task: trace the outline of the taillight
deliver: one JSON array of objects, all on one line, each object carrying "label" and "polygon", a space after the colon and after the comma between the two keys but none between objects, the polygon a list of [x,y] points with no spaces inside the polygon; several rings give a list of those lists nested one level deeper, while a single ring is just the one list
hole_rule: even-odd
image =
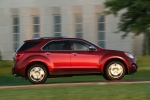
[{"label": "taillight", "polygon": [[15,55],[14,60],[15,61],[17,61],[21,59],[24,54],[25,53],[19,53]]}]

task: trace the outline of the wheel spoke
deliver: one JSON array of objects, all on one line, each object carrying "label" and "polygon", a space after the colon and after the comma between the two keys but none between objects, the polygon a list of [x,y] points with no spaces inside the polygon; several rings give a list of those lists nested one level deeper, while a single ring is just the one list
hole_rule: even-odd
[{"label": "wheel spoke", "polygon": [[33,67],[30,72],[30,76],[31,80],[36,81],[34,82],[39,82],[40,81],[44,78],[45,74],[44,70],[40,67]]},{"label": "wheel spoke", "polygon": [[111,64],[108,71],[109,75],[114,78],[119,78],[123,73],[123,68],[120,64],[116,63],[112,64]]}]

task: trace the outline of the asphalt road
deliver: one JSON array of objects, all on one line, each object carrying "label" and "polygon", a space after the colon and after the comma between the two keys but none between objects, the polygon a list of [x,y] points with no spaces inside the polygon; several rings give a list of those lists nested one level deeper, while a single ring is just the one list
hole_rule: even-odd
[{"label": "asphalt road", "polygon": [[93,82],[82,82],[76,83],[78,82],[74,83],[55,83],[45,84],[31,85],[26,85],[12,86],[0,86],[0,89],[6,89],[21,88],[31,88],[46,87],[50,87],[65,86],[70,86],[85,85],[100,85],[115,84],[140,84],[145,83],[146,84],[150,84],[150,79],[145,79],[147,80],[141,79],[137,79],[139,80],[130,80],[116,81],[107,81]]}]

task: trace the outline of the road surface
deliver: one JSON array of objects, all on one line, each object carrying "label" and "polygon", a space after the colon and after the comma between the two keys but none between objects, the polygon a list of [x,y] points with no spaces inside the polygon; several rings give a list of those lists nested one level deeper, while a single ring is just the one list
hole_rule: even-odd
[{"label": "road surface", "polygon": [[140,84],[145,83],[146,84],[150,84],[150,80],[124,80],[122,81],[107,81],[93,82],[80,82],[76,83],[78,82],[70,83],[55,83],[45,84],[31,85],[25,85],[11,86],[0,86],[0,89],[5,89],[20,88],[30,88],[45,87],[49,87],[64,86],[70,86],[85,85],[100,85],[115,84]]}]

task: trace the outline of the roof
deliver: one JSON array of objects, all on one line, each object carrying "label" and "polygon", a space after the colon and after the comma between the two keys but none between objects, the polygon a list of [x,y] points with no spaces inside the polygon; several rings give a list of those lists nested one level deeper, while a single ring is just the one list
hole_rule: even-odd
[{"label": "roof", "polygon": [[33,40],[38,41],[47,40],[51,40],[64,39],[81,39],[79,38],[69,38],[65,36],[56,36],[54,37],[46,37],[34,38],[29,40],[25,40],[25,42],[28,41],[35,41]]}]

